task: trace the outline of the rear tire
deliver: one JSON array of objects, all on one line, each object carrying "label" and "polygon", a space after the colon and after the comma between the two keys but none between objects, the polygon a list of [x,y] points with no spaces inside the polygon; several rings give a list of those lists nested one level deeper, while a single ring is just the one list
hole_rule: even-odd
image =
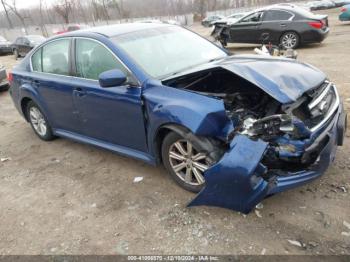
[{"label": "rear tire", "polygon": [[295,32],[289,31],[291,32],[286,32],[281,36],[280,41],[280,46],[284,49],[295,49],[299,46],[300,42],[300,38],[298,34]]},{"label": "rear tire", "polygon": [[30,101],[27,105],[26,110],[26,114],[27,118],[30,123],[32,128],[37,136],[41,139],[45,141],[50,141],[54,139],[55,137],[52,132],[52,130],[46,118],[41,110],[37,105],[37,104],[32,101]]}]

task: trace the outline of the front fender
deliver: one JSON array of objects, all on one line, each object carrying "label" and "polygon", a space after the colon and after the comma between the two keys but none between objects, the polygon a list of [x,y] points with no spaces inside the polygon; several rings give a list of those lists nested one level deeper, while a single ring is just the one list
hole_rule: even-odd
[{"label": "front fender", "polygon": [[147,117],[148,142],[151,144],[160,127],[169,124],[174,124],[185,127],[198,136],[213,137],[225,140],[227,139],[228,135],[233,129],[233,124],[226,114],[223,102],[219,99],[209,97],[192,92],[169,87],[160,85],[156,83],[147,83],[145,89],[144,87],[143,95]]},{"label": "front fender", "polygon": [[207,205],[227,208],[246,213],[250,212],[258,203],[262,201],[267,194],[269,188],[268,184],[261,176],[265,173],[266,169],[260,162],[268,145],[268,144],[260,140],[254,141],[242,135],[237,135],[230,144],[230,148],[224,155],[220,161],[207,170],[204,174],[206,182],[205,188],[189,203],[189,206]]}]

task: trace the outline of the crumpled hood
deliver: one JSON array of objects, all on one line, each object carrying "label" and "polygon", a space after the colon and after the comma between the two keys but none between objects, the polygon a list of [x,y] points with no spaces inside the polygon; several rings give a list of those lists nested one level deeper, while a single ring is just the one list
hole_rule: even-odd
[{"label": "crumpled hood", "polygon": [[263,57],[259,55],[251,55],[247,56],[239,55],[235,55],[219,61],[215,63],[217,65],[247,80],[263,90],[277,100],[283,104],[290,103],[296,101],[303,93],[320,85],[326,80],[326,75],[316,68],[308,64],[302,63],[292,59],[268,57]]}]

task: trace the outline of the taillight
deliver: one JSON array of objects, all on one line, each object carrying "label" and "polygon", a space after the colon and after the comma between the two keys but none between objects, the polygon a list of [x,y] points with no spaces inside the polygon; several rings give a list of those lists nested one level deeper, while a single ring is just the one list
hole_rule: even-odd
[{"label": "taillight", "polygon": [[317,21],[313,22],[309,22],[308,24],[312,27],[318,29],[322,29],[323,25],[324,26],[323,22],[319,21],[315,22]]},{"label": "taillight", "polygon": [[7,78],[9,83],[12,83],[13,81],[13,74],[10,72],[8,72]]},{"label": "taillight", "polygon": [[347,8],[343,7],[342,9],[341,7],[341,12],[347,12]]}]

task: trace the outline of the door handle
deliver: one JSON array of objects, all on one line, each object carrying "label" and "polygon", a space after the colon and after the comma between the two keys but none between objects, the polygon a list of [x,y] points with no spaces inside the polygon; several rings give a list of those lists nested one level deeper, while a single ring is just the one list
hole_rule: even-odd
[{"label": "door handle", "polygon": [[36,84],[40,84],[40,81],[38,80],[33,80],[33,83]]},{"label": "door handle", "polygon": [[286,24],[280,24],[281,27],[286,27]]},{"label": "door handle", "polygon": [[82,88],[78,87],[73,90],[73,94],[79,97],[85,96],[86,94],[86,93]]}]

